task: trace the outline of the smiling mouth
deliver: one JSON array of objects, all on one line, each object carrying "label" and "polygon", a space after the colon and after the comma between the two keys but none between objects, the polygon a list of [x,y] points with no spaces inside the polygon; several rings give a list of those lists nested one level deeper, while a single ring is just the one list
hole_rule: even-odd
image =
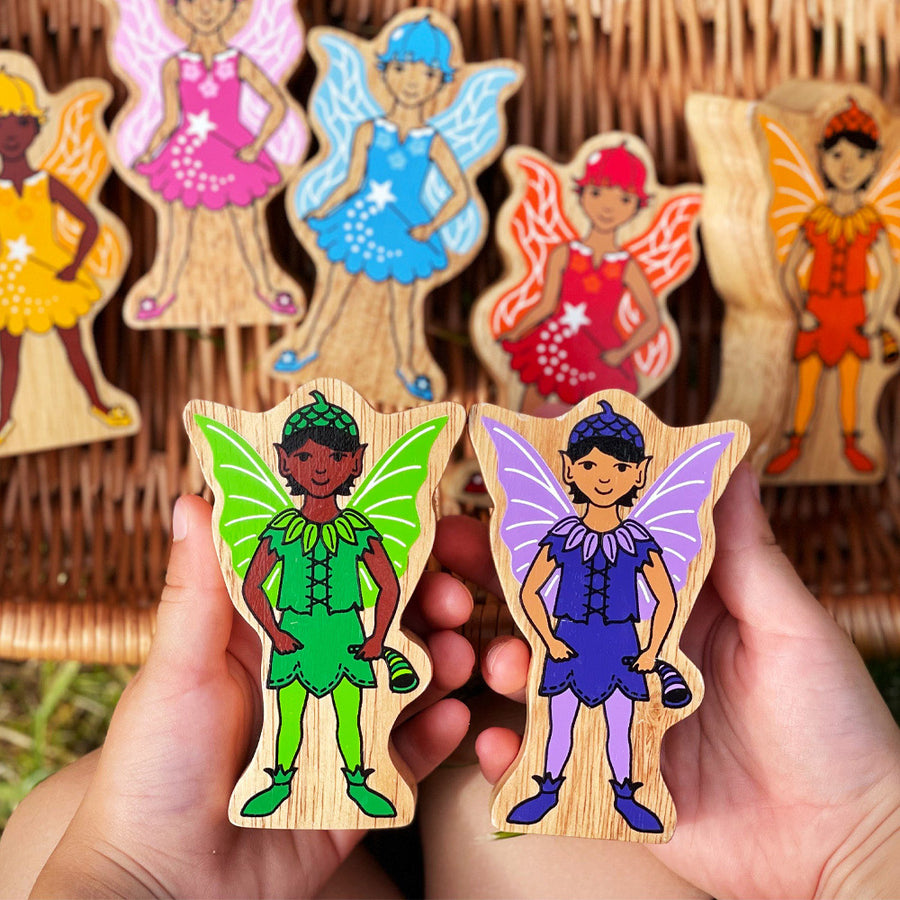
[{"label": "smiling mouth", "polygon": [[323,481],[320,481],[314,478],[311,479],[311,480],[313,484],[320,486],[324,486],[328,484],[329,480],[327,479]]}]

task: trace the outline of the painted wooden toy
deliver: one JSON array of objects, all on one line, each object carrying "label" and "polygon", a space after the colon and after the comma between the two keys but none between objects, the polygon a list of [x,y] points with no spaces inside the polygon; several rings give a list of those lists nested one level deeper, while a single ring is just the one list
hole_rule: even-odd
[{"label": "painted wooden toy", "polygon": [[595,394],[558,419],[533,418],[482,403],[470,413],[470,433],[496,506],[491,525],[492,549],[507,602],[533,653],[527,688],[528,717],[520,755],[493,792],[493,824],[504,830],[642,841],[667,841],[674,829],[676,813],[659,771],[659,749],[665,730],[698,707],[702,693],[701,675],[679,649],[680,635],[715,553],[712,508],[749,443],[747,426],[736,420],[674,430],[664,425],[634,397],[620,390]]},{"label": "painted wooden toy", "polygon": [[752,461],[771,482],[845,482],[881,480],[885,471],[885,447],[876,423],[878,401],[885,382],[897,371],[899,326],[896,311],[900,279],[900,126],[876,95],[863,86],[790,81],[756,104],[696,94],[688,103],[688,120],[707,187],[703,226],[704,245],[713,279],[727,306],[723,342],[722,377],[712,416],[738,415],[749,422],[753,432]]},{"label": "painted wooden toy", "polygon": [[301,110],[286,90],[286,82],[300,61],[303,47],[303,28],[292,0],[105,0],[113,20],[109,49],[110,63],[129,88],[129,101],[113,123],[113,162],[119,175],[155,208],[157,216],[157,253],[150,271],[132,287],[126,300],[125,319],[135,328],[275,323],[297,319],[306,304],[299,287],[275,264],[265,219],[265,206],[303,159],[309,139]]},{"label": "painted wooden toy", "polygon": [[522,67],[505,59],[472,66],[464,63],[458,33],[450,20],[435,11],[411,10],[394,17],[373,41],[363,41],[335,29],[313,29],[309,46],[319,72],[309,109],[321,149],[288,192],[288,213],[299,238],[316,263],[317,281],[310,313],[298,331],[277,345],[270,360],[275,374],[288,377],[338,373],[374,401],[402,406],[443,396],[446,379],[429,352],[425,341],[424,304],[427,293],[460,272],[472,259],[484,241],[487,216],[474,179],[499,154],[506,132],[503,104],[522,82]]},{"label": "painted wooden toy", "polygon": [[696,232],[702,190],[694,184],[665,189],[657,183],[652,159],[644,143],[630,135],[609,132],[584,143],[570,164],[560,167],[532,148],[512,147],[503,156],[512,195],[501,209],[495,234],[506,261],[506,275],[479,298],[472,317],[473,344],[500,387],[500,402],[513,408],[530,410],[552,396],[572,405],[598,390],[618,388],[643,397],[660,385],[676,365],[680,349],[679,335],[665,303],[669,293],[690,275],[698,259]]},{"label": "painted wooden toy", "polygon": [[131,252],[125,226],[97,202],[97,197],[109,170],[102,113],[113,95],[109,84],[97,79],[78,80],[56,95],[47,94],[35,63],[20,53],[0,51],[0,457],[129,435],[140,428],[139,410],[132,397],[110,385],[101,371],[92,332],[93,321],[118,286]]},{"label": "painted wooden toy", "polygon": [[257,415],[205,401],[192,401],[185,410],[185,424],[215,496],[214,531],[224,575],[234,604],[257,631],[266,651],[263,665],[265,716],[261,739],[252,762],[235,789],[229,809],[232,822],[249,827],[296,828],[368,828],[409,824],[413,814],[415,785],[408,773],[397,769],[388,747],[389,732],[402,708],[422,692],[430,677],[430,661],[423,646],[398,627],[402,611],[430,553],[435,521],[433,498],[437,483],[465,422],[463,408],[449,402],[389,416],[376,413],[361,397],[339,381],[324,379],[303,386],[272,410]]}]

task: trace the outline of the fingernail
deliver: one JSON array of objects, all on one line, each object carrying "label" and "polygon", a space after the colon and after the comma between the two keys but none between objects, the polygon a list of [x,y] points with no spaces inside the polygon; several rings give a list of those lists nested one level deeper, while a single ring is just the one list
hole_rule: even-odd
[{"label": "fingernail", "polygon": [[502,642],[498,642],[489,647],[484,659],[484,666],[486,674],[492,674],[497,659],[502,652],[504,645]]},{"label": "fingernail", "polygon": [[173,510],[172,527],[172,535],[173,543],[180,542],[186,538],[188,529],[188,517],[183,506],[183,498],[179,498],[176,502]]}]

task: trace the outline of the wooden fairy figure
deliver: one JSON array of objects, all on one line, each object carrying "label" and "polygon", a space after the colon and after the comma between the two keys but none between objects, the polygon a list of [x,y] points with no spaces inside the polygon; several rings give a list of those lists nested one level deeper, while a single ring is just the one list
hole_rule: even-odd
[{"label": "wooden fairy figure", "polygon": [[618,388],[639,396],[650,392],[668,376],[678,359],[679,337],[665,304],[669,292],[690,274],[698,257],[695,234],[700,203],[700,189],[690,184],[668,189],[657,185],[649,151],[633,136],[610,133],[590,139],[567,166],[559,166],[529,147],[513,147],[504,154],[504,167],[513,189],[499,216],[495,234],[508,266],[505,276],[478,299],[472,319],[473,343],[505,394],[505,405],[531,410],[552,395],[572,405],[601,389]]},{"label": "wooden fairy figure", "polygon": [[[797,371],[796,398],[788,447],[772,458],[764,469],[767,475],[782,475],[797,462],[816,407],[820,381],[825,370],[836,370],[838,378],[838,401],[845,459],[855,472],[872,473],[876,465],[858,446],[858,386],[862,365],[872,357],[871,341],[882,334],[882,322],[888,310],[888,300],[896,297],[897,281],[887,227],[866,191],[881,166],[880,129],[874,118],[851,98],[849,106],[832,116],[825,127],[818,149],[819,172],[823,183],[820,187],[814,175],[808,180],[824,191],[800,222],[780,270],[781,284],[795,311],[798,323],[793,353]],[[868,290],[869,270],[873,263],[880,276],[876,289]],[[808,280],[803,284],[800,276],[808,270]]]},{"label": "wooden fairy figure", "polygon": [[[12,412],[20,375],[21,347],[27,333],[42,337],[53,331],[59,336],[72,372],[87,396],[91,416],[115,430],[132,425],[133,417],[125,407],[107,402],[98,387],[93,353],[86,352],[85,341],[91,332],[83,332],[80,323],[105,296],[84,265],[101,232],[101,225],[84,200],[48,168],[36,167],[29,161],[29,150],[47,121],[47,112],[38,105],[34,86],[27,80],[0,67],[0,263],[0,444],[5,443],[16,425]],[[60,208],[77,223],[81,233],[73,252],[60,244],[57,238],[57,215]],[[71,438],[62,437],[54,443],[71,443]],[[98,163],[99,172],[105,172],[104,164]]]},{"label": "wooden fairy figure", "polygon": [[[282,0],[164,0],[161,15],[155,0],[141,0],[134,4],[120,4],[113,58],[137,87],[140,96],[114,132],[121,162],[140,176],[139,186],[161,215],[159,238],[160,255],[153,272],[152,288],[139,297],[133,316],[140,323],[158,319],[178,300],[180,288],[191,297],[189,306],[202,302],[199,278],[189,278],[192,250],[207,230],[198,220],[198,213],[209,213],[225,221],[227,247],[214,247],[224,269],[249,278],[254,299],[276,315],[295,316],[301,309],[292,293],[279,287],[267,235],[263,206],[284,182],[282,167],[297,164],[306,147],[306,132],[282,82],[301,54],[301,29],[293,8]],[[246,317],[228,315],[228,297],[218,298],[219,312],[205,316],[211,325]],[[241,290],[233,278],[223,279],[222,295]],[[175,318],[200,321],[200,315],[182,311]],[[174,30],[186,36],[186,45],[174,35]]]}]

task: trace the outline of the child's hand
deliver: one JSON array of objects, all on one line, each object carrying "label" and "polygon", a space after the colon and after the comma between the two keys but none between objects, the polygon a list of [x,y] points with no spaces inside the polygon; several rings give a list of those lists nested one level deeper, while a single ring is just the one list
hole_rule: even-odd
[{"label": "child's hand", "polygon": [[[896,896],[900,880],[900,734],[852,644],[805,587],[776,545],[755,492],[755,480],[746,464],[739,467],[715,511],[717,546],[714,564],[684,634],[682,646],[703,672],[707,693],[698,711],[668,732],[663,744],[662,770],[675,801],[679,821],[672,842],[651,847],[677,874],[717,896]],[[444,520],[436,548],[439,559],[464,576],[497,591],[486,540],[476,546],[472,527]],[[507,637],[493,642],[482,665],[487,684],[507,696],[523,696],[529,653],[521,641]],[[512,763],[520,738],[506,729],[490,728],[479,736],[477,748],[485,777],[495,782]],[[472,544],[458,545],[465,529]]]},{"label": "child's hand", "polygon": [[[255,748],[262,719],[262,697],[259,682],[261,648],[254,631],[233,608],[223,582],[212,539],[209,506],[194,496],[178,501],[173,528],[175,538],[155,636],[147,663],[127,688],[117,708],[89,786],[67,830],[38,877],[34,896],[312,896],[348,854],[363,833],[344,831],[295,831],[241,829],[227,822],[227,807],[232,788]],[[408,618],[425,635],[434,660],[434,681],[393,735],[393,744],[419,780],[450,753],[467,729],[468,712],[462,703],[438,697],[466,681],[474,661],[471,648],[461,636],[446,630],[464,623],[472,607],[467,592],[450,575],[424,579]],[[44,809],[50,794],[66,797],[66,771],[39,788]]]}]

